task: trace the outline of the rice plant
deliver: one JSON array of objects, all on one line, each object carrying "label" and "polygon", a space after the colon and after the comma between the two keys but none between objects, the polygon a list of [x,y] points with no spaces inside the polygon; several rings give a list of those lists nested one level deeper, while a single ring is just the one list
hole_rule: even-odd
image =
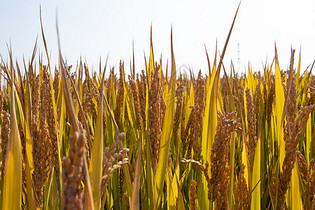
[{"label": "rice plant", "polygon": [[217,50],[211,67],[208,55],[208,75],[177,72],[171,32],[171,64],[164,68],[161,59],[158,63],[154,58],[152,32],[150,39],[150,53],[145,69],[135,69],[134,62],[130,67],[130,75],[126,75],[125,63],[121,61],[118,69],[99,64],[98,72],[88,68],[88,64],[81,61],[76,67],[68,65],[63,58],[59,44],[59,66],[51,67],[43,27],[42,36],[48,62],[36,59],[37,44],[28,63],[23,61],[23,75],[18,62],[14,63],[9,50],[9,62],[1,61],[0,109],[1,113],[0,194],[1,209],[315,209],[315,76],[312,72],[313,65],[304,70],[300,69],[301,55],[296,68],[294,62],[295,50],[291,51],[290,69],[280,69],[276,49],[274,60],[261,71],[255,71],[250,67],[245,75],[239,75],[232,64],[228,72],[224,66],[223,59],[237,13],[236,14],[222,53],[217,63]]}]

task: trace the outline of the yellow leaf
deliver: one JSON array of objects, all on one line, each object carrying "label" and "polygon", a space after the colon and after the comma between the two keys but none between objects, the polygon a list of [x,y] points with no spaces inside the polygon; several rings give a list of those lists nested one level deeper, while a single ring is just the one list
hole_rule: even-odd
[{"label": "yellow leaf", "polygon": [[276,134],[278,143],[279,151],[279,157],[280,171],[282,171],[282,167],[285,154],[285,148],[284,135],[281,123],[283,111],[285,100],[284,92],[282,84],[281,76],[279,66],[280,65],[276,64],[275,81],[275,105],[276,111],[275,116],[276,122]]},{"label": "yellow leaf", "polygon": [[12,72],[11,83],[11,131],[10,138],[8,143],[6,156],[5,160],[4,179],[3,190],[2,209],[6,209],[15,210],[21,209],[22,193],[22,150],[20,138],[18,128],[16,116],[15,105],[15,100],[14,95],[15,89],[13,83],[13,74]]},{"label": "yellow leaf", "polygon": [[150,86],[151,76],[151,74],[154,69],[154,56],[152,36],[152,27],[151,25],[150,32],[150,51],[149,62],[149,66],[147,66],[148,83],[149,87]]},{"label": "yellow leaf", "polygon": [[248,159],[247,155],[246,148],[244,141],[243,142],[242,158],[242,162],[244,165],[245,166],[244,171],[244,177],[246,181],[248,184],[249,186],[249,176],[248,169],[249,171],[248,163]]},{"label": "yellow leaf", "polygon": [[[103,125],[103,97],[100,97],[97,108],[97,115],[96,128],[91,155],[91,159],[89,171],[91,180],[91,185],[92,189],[94,206],[97,210],[101,208],[101,182],[102,178],[103,158]],[[101,88],[101,92],[100,94],[102,95],[103,88]],[[101,85],[102,87],[103,85],[103,81]]]},{"label": "yellow leaf", "polygon": [[173,49],[172,40],[172,32],[171,34],[171,54],[172,58],[171,77],[171,89],[168,93],[165,99],[166,105],[165,117],[163,125],[161,142],[160,144],[159,159],[157,168],[156,173],[157,189],[159,194],[162,193],[163,182],[164,182],[168,160],[170,142],[171,140],[171,135],[174,118],[175,106],[175,98],[176,76],[176,67]]},{"label": "yellow leaf", "polygon": [[289,201],[288,205],[289,209],[296,210],[298,210],[302,209],[302,203],[301,192],[300,188],[298,171],[297,162],[296,162],[294,167],[292,171],[292,176],[290,182],[290,187],[288,191],[288,201]]},{"label": "yellow leaf", "polygon": [[254,161],[252,179],[252,183],[253,191],[251,195],[251,210],[260,209],[261,205],[260,203],[261,199],[261,195],[260,190],[261,186],[260,177],[260,162],[261,156],[260,152],[261,146],[261,142],[259,138],[256,147]]},{"label": "yellow leaf", "polygon": [[140,139],[138,149],[138,153],[137,157],[136,164],[135,172],[133,185],[132,194],[130,209],[133,210],[138,210],[140,205],[140,200],[139,196],[140,188],[139,190],[140,184],[140,176],[141,158],[141,141]]},{"label": "yellow leaf", "polygon": [[[214,65],[213,70],[210,82],[208,88],[207,94],[205,111],[204,115],[202,135],[202,140],[201,157],[205,163],[207,160],[210,164],[210,155],[212,144],[213,143],[216,130],[217,120],[217,112],[216,103],[217,103],[215,95],[216,88],[215,87],[216,79],[218,79],[218,77],[216,77],[216,69]],[[197,195],[199,206],[202,209],[208,209],[209,207],[209,201],[205,195],[207,194],[208,190],[208,188],[207,183],[204,176],[202,176],[202,187],[198,187],[197,190]]]},{"label": "yellow leaf", "polygon": [[180,190],[178,187],[179,187],[178,181],[179,173],[179,166],[177,163],[174,174],[172,178],[172,182],[167,185],[172,187],[168,187],[168,191],[169,196],[168,203],[168,209],[176,209],[176,201],[178,197],[178,194]]},{"label": "yellow leaf", "polygon": [[16,91],[14,91],[15,93],[15,98],[17,103],[18,113],[19,118],[21,122],[23,131],[25,134],[25,174],[26,178],[27,198],[28,206],[30,209],[34,209],[34,201],[33,186],[32,182],[31,175],[34,169],[32,151],[33,148],[31,139],[29,131],[29,126],[28,128],[27,122],[24,117],[22,106],[19,100],[19,97]]},{"label": "yellow leaf", "polygon": [[305,156],[308,167],[310,163],[310,154],[312,147],[311,149],[312,135],[312,124],[311,120],[312,121],[311,117],[309,117],[307,122],[306,129],[306,141]]}]

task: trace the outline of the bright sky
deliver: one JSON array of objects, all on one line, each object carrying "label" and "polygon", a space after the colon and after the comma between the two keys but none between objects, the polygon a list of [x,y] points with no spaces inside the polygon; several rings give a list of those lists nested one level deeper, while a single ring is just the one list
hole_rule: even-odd
[{"label": "bright sky", "polygon": [[[162,54],[163,66],[170,57],[170,30],[173,25],[173,36],[175,57],[178,68],[183,65],[191,67],[195,73],[201,68],[204,73],[208,72],[204,46],[206,45],[212,63],[214,58],[216,39],[221,53],[239,1],[238,0],[192,1],[170,1],[164,0],[154,1],[142,0],[144,1],[119,0],[85,1],[81,0],[73,1],[33,1],[14,0],[10,1],[2,1],[0,8],[0,53],[6,62],[8,58],[8,52],[7,45],[12,46],[13,58],[22,64],[23,55],[27,61],[30,57],[37,37],[40,54],[44,57],[44,48],[40,31],[39,10],[40,4],[42,9],[42,16],[49,52],[54,65],[58,65],[57,58],[58,54],[56,28],[56,16],[58,16],[62,52],[69,64],[76,65],[80,57],[87,61],[90,67],[97,71],[100,56],[104,64],[107,54],[109,54],[109,65],[118,67],[120,59],[125,61],[126,69],[129,69],[130,60],[132,55],[132,44],[134,40],[137,72],[144,68],[144,53],[149,56],[150,25],[153,27],[153,40],[155,59],[158,60]],[[276,42],[279,56],[280,66],[285,69],[289,66],[291,46],[296,50],[296,66],[298,59],[298,55],[301,48],[302,60],[302,71],[315,60],[315,0],[293,0],[243,0],[236,21],[224,60],[225,66],[229,69],[231,59],[239,72],[245,72],[249,62],[255,70],[262,70],[263,62],[271,63],[274,56],[274,47]]]}]

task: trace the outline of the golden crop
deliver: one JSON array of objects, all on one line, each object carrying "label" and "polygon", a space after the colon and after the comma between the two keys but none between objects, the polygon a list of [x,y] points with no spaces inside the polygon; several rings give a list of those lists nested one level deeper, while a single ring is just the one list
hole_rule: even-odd
[{"label": "golden crop", "polygon": [[106,65],[100,67],[99,74],[93,73],[82,61],[77,67],[67,66],[59,51],[59,64],[53,74],[49,59],[45,37],[42,33],[48,60],[46,65],[40,60],[35,65],[36,45],[32,56],[22,75],[18,62],[15,66],[10,53],[10,63],[0,62],[2,84],[0,90],[1,131],[0,204],[3,209],[191,209],[315,209],[315,78],[310,67],[302,73],[300,66],[301,56],[296,69],[294,65],[294,49],[291,56],[290,69],[280,70],[276,53],[274,61],[260,72],[253,73],[250,67],[246,75],[238,75],[232,65],[229,76],[223,67],[223,57],[228,42],[228,38],[218,65],[215,59],[208,75],[183,74],[176,71],[175,57],[171,46],[171,58],[170,73],[154,60],[152,38],[149,59],[144,70],[137,72],[133,64],[126,78],[124,62],[119,63],[119,77],[114,68],[108,70],[110,74],[105,78]]}]

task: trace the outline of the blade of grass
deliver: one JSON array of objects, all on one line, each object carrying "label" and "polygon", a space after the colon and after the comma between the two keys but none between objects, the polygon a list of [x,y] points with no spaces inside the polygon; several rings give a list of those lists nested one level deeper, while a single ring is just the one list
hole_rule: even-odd
[{"label": "blade of grass", "polygon": [[28,207],[31,209],[35,209],[34,191],[33,187],[32,178],[33,168],[34,170],[33,161],[32,148],[33,148],[29,130],[29,127],[31,123],[32,109],[31,98],[31,94],[30,81],[28,76],[30,72],[31,70],[32,72],[32,63],[34,59],[36,50],[37,42],[37,38],[36,41],[34,48],[32,57],[31,62],[29,65],[29,70],[28,72],[25,65],[26,86],[27,88],[26,95],[27,99],[25,105],[26,106],[25,111],[25,118],[24,123],[21,124],[24,125],[25,140],[26,142],[25,151],[26,149],[25,156],[25,173],[26,179],[27,197]]},{"label": "blade of grass", "polygon": [[284,133],[282,127],[282,123],[284,116],[284,111],[285,101],[284,90],[282,84],[281,74],[280,72],[276,46],[275,48],[275,52],[276,56],[275,61],[275,100],[276,102],[275,107],[276,111],[275,115],[276,121],[276,133],[279,150],[279,157],[280,171],[282,171],[282,167],[285,154],[285,150]]},{"label": "blade of grass", "polygon": [[14,87],[12,57],[11,50],[10,53],[11,75],[11,132],[9,141],[7,147],[7,151],[5,159],[4,179],[3,190],[2,209],[8,209],[17,210],[21,208],[22,194],[22,148],[19,134],[15,108],[15,87]]},{"label": "blade of grass", "polygon": [[[40,18],[41,32],[44,45],[47,59],[49,71],[51,95],[53,110],[55,126],[55,130],[57,134],[58,133],[57,116],[57,111],[55,101],[53,85],[51,69],[50,60],[49,56],[48,51],[46,40],[45,38],[43,26],[41,12],[41,6],[40,9]],[[59,173],[58,172],[59,178],[59,188],[61,192],[62,190],[62,177],[61,173],[62,169],[61,159],[60,146],[60,140],[58,134],[57,137],[57,146]],[[61,193],[59,193],[59,194],[60,208],[61,206]]]},{"label": "blade of grass", "polygon": [[[259,138],[256,145],[254,161],[252,179],[252,185],[250,186],[255,186],[255,190],[252,192],[251,199],[251,208],[252,210],[261,208],[261,186],[260,177],[261,173],[260,169],[261,153],[260,155],[261,143],[260,138]],[[256,185],[254,184],[259,183]]]},{"label": "blade of grass", "polygon": [[150,31],[150,50],[149,63],[149,67],[147,72],[148,78],[148,84],[150,87],[151,74],[154,69],[154,52],[153,47],[152,32],[152,26],[151,24]]},{"label": "blade of grass", "polygon": [[172,30],[171,31],[171,56],[172,60],[171,75],[171,81],[172,83],[171,88],[165,100],[166,104],[165,118],[164,120],[162,132],[162,136],[160,145],[159,158],[156,174],[157,191],[160,196],[161,194],[164,181],[166,173],[166,171],[168,160],[170,142],[171,138],[172,126],[174,118],[175,104],[175,98],[176,76],[176,67],[174,53],[173,49],[173,45]]},{"label": "blade of grass", "polygon": [[103,99],[102,94],[104,94],[103,87],[104,89],[104,78],[105,72],[104,70],[102,77],[100,89],[100,96],[97,106],[97,115],[95,136],[93,144],[94,144],[91,151],[91,159],[89,171],[90,173],[94,205],[96,209],[98,209],[102,208],[101,205],[101,183],[102,179],[103,163],[103,147],[104,143],[103,124]]},{"label": "blade of grass", "polygon": [[220,75],[220,71],[222,63],[223,63],[223,59],[227,48],[230,37],[231,36],[234,25],[238,12],[239,9],[241,4],[241,1],[240,1],[235,14],[233,21],[231,26],[227,37],[225,43],[219,63],[218,68],[217,74]]},{"label": "blade of grass", "polygon": [[[65,72],[67,73],[69,80],[70,78],[71,85],[74,91],[75,95],[76,98],[78,103],[79,109],[79,110],[82,114],[83,119],[84,123],[83,122],[84,127],[87,132],[87,133],[89,148],[92,148],[92,144],[90,130],[87,124],[87,123],[84,111],[83,110],[82,104],[78,94],[77,88],[76,88],[72,78],[71,77],[68,71]],[[106,63],[107,65],[107,61],[106,59]],[[105,68],[106,70],[106,67]],[[104,71],[105,73],[105,70]]]},{"label": "blade of grass", "polygon": [[139,140],[138,153],[136,163],[134,179],[133,185],[132,196],[132,201],[130,207],[131,210],[137,210],[140,208],[140,204],[139,201],[140,201],[139,197],[140,189],[139,190],[140,182],[140,176],[141,158],[141,153],[142,143],[142,139]]},{"label": "blade of grass", "polygon": [[47,188],[46,192],[47,191],[46,195],[45,208],[43,209],[49,209],[49,204],[51,207],[52,202],[49,202],[52,200],[53,196],[52,188],[54,176],[55,170],[54,172],[54,168],[52,168],[52,170],[49,176],[49,179],[47,181]]},{"label": "blade of grass", "polygon": [[179,196],[180,191],[180,187],[178,181],[179,174],[180,172],[179,165],[179,161],[177,161],[176,164],[173,176],[171,175],[170,170],[171,167],[169,165],[167,172],[168,170],[169,178],[166,179],[170,180],[167,182],[169,182],[167,186],[169,186],[168,189],[168,202],[167,200],[168,205],[168,209],[176,209],[176,203]]},{"label": "blade of grass", "polygon": [[300,187],[299,174],[297,164],[297,162],[295,162],[294,167],[292,171],[292,176],[290,182],[290,186],[288,196],[289,203],[288,207],[289,207],[292,209],[303,209],[302,206],[301,188]]},{"label": "blade of grass", "polygon": [[208,71],[209,75],[207,76],[211,77],[211,68],[210,61],[208,53],[206,46],[207,45],[204,45],[206,56],[207,57]]},{"label": "blade of grass", "polygon": [[33,186],[31,176],[32,173],[34,168],[33,163],[33,158],[32,153],[33,149],[31,137],[30,136],[29,127],[25,118],[24,118],[22,106],[19,100],[19,96],[15,90],[15,99],[17,110],[17,115],[20,120],[25,137],[25,158],[24,156],[25,164],[25,170],[27,193],[27,199],[28,205],[31,209],[35,209],[34,205],[35,199],[34,201]]}]

